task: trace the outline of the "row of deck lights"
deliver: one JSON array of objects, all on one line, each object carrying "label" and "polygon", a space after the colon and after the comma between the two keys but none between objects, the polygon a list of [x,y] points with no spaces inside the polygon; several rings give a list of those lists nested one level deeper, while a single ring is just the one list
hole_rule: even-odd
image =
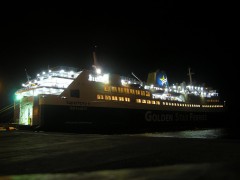
[{"label": "row of deck lights", "polygon": [[[23,82],[22,86],[24,87],[27,87],[33,83],[36,83],[44,79],[44,77],[48,76],[46,77],[51,78],[53,74],[52,75],[52,70],[49,70],[47,75],[45,71],[42,72],[42,74],[37,74],[37,77],[41,79],[39,80],[36,79],[32,81],[28,81],[28,82],[24,84]],[[73,71],[67,72],[64,71],[66,70],[61,69],[63,70],[61,70],[55,74],[59,74],[60,72],[60,75],[63,75],[67,73],[67,74],[70,73],[68,74],[73,75],[74,73]]]}]

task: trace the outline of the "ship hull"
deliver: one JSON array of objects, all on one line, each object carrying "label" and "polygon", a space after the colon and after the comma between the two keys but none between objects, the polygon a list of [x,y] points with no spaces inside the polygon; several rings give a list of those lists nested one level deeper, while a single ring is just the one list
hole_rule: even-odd
[{"label": "ship hull", "polygon": [[41,117],[40,121],[39,128],[43,130],[64,130],[68,131],[89,132],[136,132],[149,132],[165,130],[176,130],[183,129],[200,128],[219,127],[226,126],[226,118],[224,112],[199,112],[155,110],[136,109],[120,108],[98,107],[70,106],[45,105],[41,105],[40,117]]}]

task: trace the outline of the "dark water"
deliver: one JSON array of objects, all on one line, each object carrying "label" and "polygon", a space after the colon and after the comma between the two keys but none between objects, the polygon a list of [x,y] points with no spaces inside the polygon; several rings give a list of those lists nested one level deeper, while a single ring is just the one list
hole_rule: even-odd
[{"label": "dark water", "polygon": [[193,138],[212,139],[236,139],[240,140],[240,129],[234,128],[218,128],[214,129],[203,129],[191,130],[187,130],[168,132],[160,132],[148,133],[144,134],[145,136],[160,137],[165,137],[184,138]]}]

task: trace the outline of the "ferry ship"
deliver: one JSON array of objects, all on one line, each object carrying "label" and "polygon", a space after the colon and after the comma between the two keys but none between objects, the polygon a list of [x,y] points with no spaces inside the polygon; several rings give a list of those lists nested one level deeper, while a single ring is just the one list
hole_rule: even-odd
[{"label": "ferry ship", "polygon": [[59,66],[37,74],[36,78],[31,80],[29,78],[26,83],[22,84],[23,87],[19,89],[15,92],[16,98],[14,102],[14,123],[21,127],[30,127],[45,130],[65,130],[92,131],[97,130],[118,132],[118,130],[130,132],[142,131],[146,132],[151,131],[157,131],[166,128],[172,129],[185,128],[193,128],[215,126],[219,125],[226,108],[224,102],[221,102],[217,91],[209,87],[197,86],[192,84],[191,72],[189,68],[189,73],[190,80],[189,84],[183,83],[169,84],[166,72],[160,71],[150,72],[146,81],[141,81],[134,73],[132,77],[122,76],[118,74],[113,74],[102,72],[100,67],[96,63],[96,58],[92,69],[88,70],[85,69],[79,70],[75,68]]}]

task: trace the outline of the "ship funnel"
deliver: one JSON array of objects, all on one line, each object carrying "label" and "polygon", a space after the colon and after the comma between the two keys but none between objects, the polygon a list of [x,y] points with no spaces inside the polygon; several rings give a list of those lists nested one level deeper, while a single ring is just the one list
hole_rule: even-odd
[{"label": "ship funnel", "polygon": [[151,85],[152,84],[162,87],[168,87],[168,81],[166,73],[163,71],[161,71],[157,70],[157,71],[149,73],[148,75],[147,84]]}]

